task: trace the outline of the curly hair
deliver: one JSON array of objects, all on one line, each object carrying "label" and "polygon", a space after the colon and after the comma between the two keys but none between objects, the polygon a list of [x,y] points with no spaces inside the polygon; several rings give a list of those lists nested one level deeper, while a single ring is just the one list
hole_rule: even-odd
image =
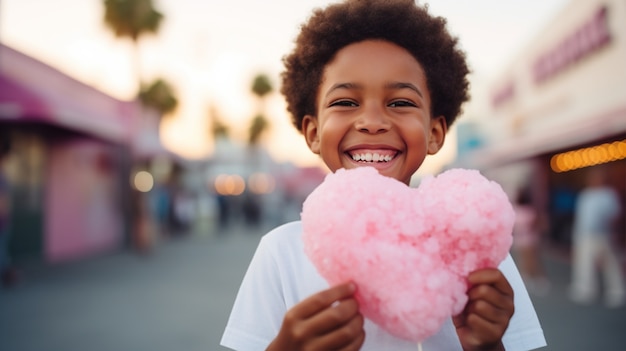
[{"label": "curly hair", "polygon": [[444,116],[449,127],[461,112],[461,105],[469,99],[469,84],[467,78],[469,71],[464,53],[457,47],[458,39],[450,35],[446,28],[445,18],[431,16],[428,11],[428,6],[416,6],[414,0],[348,0],[341,3],[331,5],[323,9],[316,9],[308,21],[302,26],[293,51],[282,59],[286,69],[281,75],[282,80],[281,93],[285,96],[289,113],[296,128],[301,131],[303,116],[308,115],[316,116],[316,97],[326,65],[331,61],[339,50],[350,44],[370,39],[378,39],[391,42],[402,47],[412,54],[424,69],[431,98],[433,116]]}]

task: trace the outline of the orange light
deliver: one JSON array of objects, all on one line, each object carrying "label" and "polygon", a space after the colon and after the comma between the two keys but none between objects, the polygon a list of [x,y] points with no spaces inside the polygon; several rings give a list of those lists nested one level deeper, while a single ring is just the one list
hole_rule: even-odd
[{"label": "orange light", "polygon": [[620,157],[622,158],[626,157],[626,140],[620,141],[622,142],[617,143],[619,151]]},{"label": "orange light", "polygon": [[249,187],[252,192],[256,194],[267,194],[272,192],[275,188],[275,181],[273,177],[269,174],[263,173],[255,173],[249,176],[248,181]]},{"label": "orange light", "polygon": [[618,145],[615,144],[617,143],[613,143],[607,146],[607,151],[611,162],[612,161],[617,160],[619,157],[619,150]]},{"label": "orange light", "polygon": [[553,157],[552,155],[550,162],[550,166],[553,171],[557,173],[559,173],[562,171],[560,167],[558,162],[559,158],[559,155],[554,155]]},{"label": "orange light", "polygon": [[559,173],[587,167],[606,163],[624,159],[626,158],[626,140],[618,141],[570,151],[554,155],[550,161],[550,166],[553,172]]},{"label": "orange light", "polygon": [[214,185],[216,192],[221,195],[225,195],[236,196],[242,194],[245,190],[245,182],[243,178],[239,175],[230,175],[222,174],[217,176],[215,180]]}]

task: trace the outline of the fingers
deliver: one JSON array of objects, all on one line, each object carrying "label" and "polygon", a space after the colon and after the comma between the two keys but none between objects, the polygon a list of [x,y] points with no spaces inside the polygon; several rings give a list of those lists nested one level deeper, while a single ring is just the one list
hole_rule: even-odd
[{"label": "fingers", "polygon": [[351,297],[356,290],[355,284],[351,282],[341,284],[315,294],[302,301],[291,310],[294,312],[301,318],[308,318],[331,306],[333,304],[341,300]]},{"label": "fingers", "polygon": [[492,343],[501,339],[507,326],[501,324],[495,323],[484,318],[476,314],[468,314],[466,322],[467,324],[473,332],[469,335],[470,344],[480,345],[486,343]]},{"label": "fingers", "polygon": [[328,308],[310,318],[308,322],[312,330],[317,330],[319,334],[327,333],[341,326],[346,324],[359,315],[359,309],[358,302],[353,298],[348,298],[334,303]]},{"label": "fingers", "polygon": [[500,270],[491,268],[474,271],[468,275],[468,281],[471,286],[487,284],[492,286],[503,294],[509,296],[513,296],[513,290],[511,286]]},{"label": "fingers", "polygon": [[353,350],[359,350],[363,343],[365,338],[365,333],[363,327],[364,319],[361,315],[357,313],[341,326],[328,331],[315,340],[315,347],[312,349],[327,350],[340,350],[344,351]]},{"label": "fingers", "polygon": [[468,278],[472,286],[468,292],[469,303],[466,310],[466,314],[475,314],[484,318],[492,322],[499,322],[504,319],[509,320],[514,311],[514,293],[512,288],[502,273],[496,269],[487,269],[481,270],[471,274]]},{"label": "fingers", "polygon": [[288,349],[335,350],[358,350],[364,341],[363,318],[359,311],[358,303],[353,295],[356,289],[354,283],[345,283],[322,291],[300,302],[286,313],[276,344]]},{"label": "fingers", "polygon": [[461,328],[463,336],[463,345],[490,345],[498,342],[506,330],[514,311],[513,289],[500,271],[496,269],[485,269],[471,273],[468,278],[471,286],[468,292],[468,302],[462,314],[454,317],[454,322],[457,328]]},{"label": "fingers", "polygon": [[504,319],[508,319],[513,314],[514,308],[513,299],[501,294],[490,286],[483,285],[472,289],[468,292],[469,300],[465,313],[469,316],[470,314],[474,314],[493,322],[498,322]]}]

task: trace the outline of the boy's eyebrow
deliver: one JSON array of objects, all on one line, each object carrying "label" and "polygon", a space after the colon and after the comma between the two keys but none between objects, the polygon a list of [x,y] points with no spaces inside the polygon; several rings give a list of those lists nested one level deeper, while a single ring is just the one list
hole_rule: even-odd
[{"label": "boy's eyebrow", "polygon": [[[417,93],[420,97],[424,97],[420,89],[415,85],[411,83],[405,82],[391,82],[385,85],[386,89],[398,90],[399,89],[408,89],[412,90]],[[362,85],[355,83],[336,83],[327,91],[326,96],[327,96],[332,92],[338,89],[362,89],[363,87]]]},{"label": "boy's eyebrow", "polygon": [[424,97],[421,91],[418,87],[411,83],[405,82],[389,82],[385,87],[385,88],[390,89],[409,89],[415,91],[420,97],[424,98]]},{"label": "boy's eyebrow", "polygon": [[325,95],[327,96],[334,91],[340,89],[361,89],[362,87],[361,85],[353,83],[338,83],[331,86],[331,87],[326,93]]}]

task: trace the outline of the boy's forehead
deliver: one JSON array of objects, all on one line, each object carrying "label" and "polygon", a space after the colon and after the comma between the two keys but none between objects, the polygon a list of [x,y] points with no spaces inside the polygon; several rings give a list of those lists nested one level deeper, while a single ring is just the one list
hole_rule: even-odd
[{"label": "boy's forehead", "polygon": [[[421,67],[423,65],[418,58],[407,48],[395,42],[375,37],[373,38],[367,38],[349,43],[338,48],[326,63],[325,62],[324,68],[336,62],[339,57],[346,59],[360,59],[364,56],[379,56],[383,55],[392,58],[397,56],[399,51],[403,52]],[[377,48],[378,46],[386,49],[374,52],[372,48]],[[388,51],[396,51],[392,53]],[[348,51],[350,55],[346,54]]]},{"label": "boy's forehead", "polygon": [[371,78],[380,75],[391,81],[402,81],[404,78],[409,79],[425,80],[425,71],[421,63],[406,49],[392,42],[380,40],[366,40],[352,43],[343,47],[336,52],[332,59],[325,64],[320,78],[320,86],[328,82],[329,75],[338,80],[351,81],[365,77]]}]

